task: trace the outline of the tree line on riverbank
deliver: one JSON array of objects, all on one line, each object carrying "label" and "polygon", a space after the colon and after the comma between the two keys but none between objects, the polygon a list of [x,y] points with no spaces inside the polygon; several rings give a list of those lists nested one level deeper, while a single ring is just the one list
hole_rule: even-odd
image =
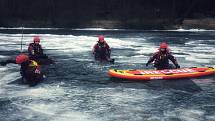
[{"label": "tree line on riverbank", "polygon": [[5,27],[16,27],[20,26],[31,27],[59,27],[74,28],[91,27],[114,28],[118,28],[157,29],[161,29],[170,28],[179,25],[183,25],[187,19],[192,20],[199,20],[206,19],[210,18],[210,22],[206,21],[207,24],[212,23],[213,25],[215,14],[215,10],[214,6],[215,1],[211,0],[145,0],[0,0],[0,26]]}]

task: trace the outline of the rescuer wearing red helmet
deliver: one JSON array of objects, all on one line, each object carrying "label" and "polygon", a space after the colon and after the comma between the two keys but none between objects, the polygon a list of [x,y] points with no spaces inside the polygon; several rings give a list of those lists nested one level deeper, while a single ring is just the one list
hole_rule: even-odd
[{"label": "rescuer wearing red helmet", "polygon": [[43,50],[41,45],[40,44],[40,38],[39,36],[35,36],[33,40],[33,43],[30,43],[28,49],[28,54],[30,59],[33,60],[37,61],[37,62],[42,65],[46,64],[45,65],[49,64],[53,64],[55,62],[51,59],[49,59],[47,55],[43,53]]},{"label": "rescuer wearing red helmet", "polygon": [[176,68],[180,68],[179,64],[178,64],[176,59],[175,58],[171,53],[169,50],[168,44],[164,42],[163,41],[160,45],[160,46],[158,50],[158,52],[154,53],[152,57],[150,58],[146,64],[147,67],[151,62],[155,61],[154,62],[154,67],[158,69],[156,70],[168,69],[172,68],[171,67],[169,63],[169,60],[171,60],[175,66]]},{"label": "rescuer wearing red helmet", "polygon": [[104,41],[104,36],[102,35],[101,34],[98,38],[98,40],[96,44],[94,45],[93,49],[93,53],[96,60],[105,61],[114,61],[114,59],[110,59],[111,50],[109,46],[105,40]]},{"label": "rescuer wearing red helmet", "polygon": [[40,68],[40,67],[36,61],[32,60],[30,60],[28,56],[24,54],[19,54],[21,55],[16,56],[15,60],[11,59],[13,60],[8,60],[4,62],[0,62],[1,65],[4,66],[7,64],[11,63],[16,64],[22,65],[21,66],[20,71],[21,77],[22,75],[22,80],[24,83],[28,83],[31,86],[33,86],[37,84],[38,82],[43,80],[44,79],[44,75],[41,73]]},{"label": "rescuer wearing red helmet", "polygon": [[28,51],[30,59],[37,60],[39,58],[43,57],[44,56],[42,46],[40,44],[40,37],[39,36],[35,36],[33,40],[33,41],[34,42],[29,44]]}]

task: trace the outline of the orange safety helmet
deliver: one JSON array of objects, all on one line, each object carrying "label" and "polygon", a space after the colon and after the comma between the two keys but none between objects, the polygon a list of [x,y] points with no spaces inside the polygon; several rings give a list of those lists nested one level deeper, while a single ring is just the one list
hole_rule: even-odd
[{"label": "orange safety helmet", "polygon": [[17,56],[16,59],[16,63],[19,64],[20,64],[30,59],[29,58],[28,56],[24,54],[21,54]]},{"label": "orange safety helmet", "polygon": [[39,36],[35,36],[33,40],[35,44],[36,43],[40,43],[40,37]]}]

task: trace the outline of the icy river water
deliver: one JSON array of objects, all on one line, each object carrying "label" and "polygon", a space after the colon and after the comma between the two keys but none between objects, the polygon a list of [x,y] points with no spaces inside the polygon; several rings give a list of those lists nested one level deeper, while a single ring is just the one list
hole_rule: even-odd
[{"label": "icy river water", "polygon": [[[47,77],[45,81],[40,83],[36,87],[31,87],[19,83],[20,79],[19,69],[19,65],[9,64],[6,66],[0,66],[0,121],[215,121],[215,76],[210,76],[192,79],[168,80],[138,81],[131,81],[113,80],[108,77],[107,72],[110,69],[148,69],[153,67],[145,67],[145,64],[151,55],[155,52],[162,41],[167,41],[173,54],[177,59],[181,67],[203,67],[201,66],[215,67],[215,31],[152,31],[118,30],[87,30],[89,29],[63,30],[52,29],[44,30],[24,30],[23,39],[23,48],[25,52],[29,43],[32,42],[33,36],[38,35],[42,38],[41,42],[46,54],[56,62],[56,64],[42,67]],[[21,30],[10,30],[4,29],[0,31],[0,60],[3,60],[14,57],[20,53],[20,42],[22,37]],[[104,35],[112,50],[112,57],[116,60],[115,64],[103,63],[95,62],[91,53],[92,48],[100,34]]]}]

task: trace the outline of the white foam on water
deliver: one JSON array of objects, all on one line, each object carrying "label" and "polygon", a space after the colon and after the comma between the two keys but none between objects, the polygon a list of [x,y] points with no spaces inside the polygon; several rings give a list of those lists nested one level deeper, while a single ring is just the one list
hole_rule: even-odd
[{"label": "white foam on water", "polygon": [[[9,57],[10,56],[0,55],[0,59],[4,59]],[[0,67],[1,69],[1,65]]]},{"label": "white foam on water", "polygon": [[[45,41],[41,41],[41,43],[45,49],[56,49],[54,50],[58,52],[71,53],[78,53],[92,51],[93,46],[96,44],[98,38],[97,37],[89,36],[82,36],[64,35],[46,35],[44,38]],[[135,45],[135,42],[128,42],[123,40],[112,38],[107,38],[109,37],[105,38],[105,39],[111,48],[132,48],[129,46],[134,45]]]},{"label": "white foam on water", "polygon": [[32,103],[26,106],[22,106],[25,108],[29,109],[33,111],[42,113],[50,115],[55,115],[60,108],[63,108],[58,105],[53,104],[49,103],[50,104],[44,104],[40,102],[41,103],[35,103],[37,104]]},{"label": "white foam on water", "polygon": [[[9,95],[12,97],[24,97],[34,99],[36,100],[37,98],[44,99],[49,99],[50,97],[53,98],[59,97],[64,95],[65,93],[63,89],[58,87],[55,87],[51,86],[53,87],[46,86],[48,87],[43,87],[27,88],[18,90],[15,90],[11,92],[8,92],[8,96]],[[11,88],[15,87],[13,86],[15,85],[10,85]],[[28,85],[26,86],[28,87]]]},{"label": "white foam on water", "polygon": [[7,75],[6,73],[3,73],[1,76],[1,80],[0,81],[6,83],[10,82],[11,81],[15,80],[20,77],[20,76],[19,72],[8,73],[7,71]]},{"label": "white foam on water", "polygon": [[[209,64],[213,59],[214,61],[215,55],[215,50],[214,45],[210,45],[210,44],[208,45],[207,43],[203,44],[202,43],[206,41],[215,41],[213,40],[194,40],[196,41],[192,41],[185,43],[185,46],[184,47],[180,47],[180,50],[179,47],[175,47],[174,50],[178,53],[182,53],[184,54],[180,56],[185,58],[185,60],[193,62],[200,63]],[[193,47],[190,47],[191,46]]]},{"label": "white foam on water", "polygon": [[167,31],[180,32],[211,32],[215,31],[215,30],[199,29],[187,29],[179,28],[181,29],[171,30],[154,30],[157,31]]},{"label": "white foam on water", "polygon": [[[74,109],[76,109],[80,105],[82,98],[75,99],[79,96],[87,96],[89,92],[80,88],[74,88],[68,87],[70,88],[69,92],[65,92],[65,89],[60,87],[60,86],[48,86],[44,87],[36,88],[30,89],[32,88],[18,91],[10,95],[15,95],[18,97],[25,97],[23,98],[29,101],[24,102],[20,101],[14,103],[22,112],[25,116],[31,118],[33,114],[36,115],[39,113],[45,114],[47,118],[47,120],[54,121],[59,121],[59,120],[63,121],[67,121],[72,119],[74,121],[92,121],[90,120],[96,121],[100,121],[98,117],[95,117],[92,113],[88,113],[92,111],[90,111],[84,110],[80,112]],[[73,96],[77,96],[75,97],[73,99]]]},{"label": "white foam on water", "polygon": [[39,87],[41,88],[28,89],[28,90],[21,93],[21,94],[26,95],[33,97],[36,97],[34,98],[38,97],[49,98],[50,96],[53,97],[60,96],[65,94],[64,90],[62,88],[54,87],[49,88]]},{"label": "white foam on water", "polygon": [[[112,29],[96,28],[76,28],[74,29],[70,29],[73,30],[81,30],[96,31],[105,31],[109,30],[114,31],[114,30],[118,31],[116,30],[131,31],[168,31],[183,32],[211,32],[215,31],[215,30],[199,29],[183,29],[183,28],[172,30],[143,30],[127,29]],[[24,30],[56,30],[65,29],[63,28],[37,28],[21,27],[12,27],[14,28],[8,27],[0,27],[1,30],[15,30],[13,29],[18,30],[16,29],[21,30],[23,29]]]},{"label": "white foam on water", "polygon": [[151,54],[151,55],[156,52],[157,52],[157,48],[155,47],[147,48],[150,46],[152,45],[150,45],[147,47],[143,47],[139,48],[140,49],[136,51],[136,53],[141,54]]},{"label": "white foam on water", "polygon": [[[98,38],[93,36],[84,36],[64,35],[63,35],[40,34],[41,38],[41,43],[44,48],[45,49],[49,49],[53,52],[48,52],[51,53],[62,53],[70,55],[72,53],[74,53],[91,52],[93,47],[96,42]],[[184,44],[187,45],[185,44],[190,45],[191,43],[194,47],[193,48],[187,47],[179,47],[171,46],[171,50],[172,49],[174,53],[179,53],[183,52],[187,55],[174,55],[177,57],[183,57],[187,59],[185,60],[191,61],[207,63],[209,63],[214,57],[215,50],[213,46],[209,46],[204,44],[199,45],[205,41],[201,40],[197,40],[195,41],[191,41]],[[157,51],[157,47],[153,45],[146,42],[147,38],[137,38],[141,40],[140,42],[136,41],[132,41],[133,39],[137,40],[134,38],[126,38],[122,39],[116,38],[110,38],[108,37],[104,39],[107,41],[111,48],[129,49],[133,49],[136,54],[134,58],[138,59],[145,56],[138,55],[141,54],[151,54]],[[1,34],[1,37],[6,41],[9,37],[10,39],[6,42],[9,44],[16,44],[18,45],[8,46],[1,46],[0,49],[3,50],[15,50],[20,51],[20,37],[23,35],[19,34],[10,35],[8,34]],[[23,47],[26,52],[28,44],[32,42],[33,36],[37,35],[35,34],[24,34],[23,43],[26,45],[24,46]],[[211,53],[211,55],[203,53]],[[215,41],[213,40],[206,40],[209,41]],[[140,45],[141,46],[136,46],[136,45]],[[117,58],[121,58],[119,57],[114,57]]]},{"label": "white foam on water", "polygon": [[166,118],[167,117],[171,117],[178,118],[185,121],[201,121],[205,118],[204,117],[205,112],[201,110],[191,109],[176,109],[172,111],[168,111],[164,114]]},{"label": "white foam on water", "polygon": [[188,61],[200,63],[209,63],[211,61],[207,59],[198,58],[198,56],[187,56],[186,59]]},{"label": "white foam on water", "polygon": [[[35,28],[21,27],[8,28],[4,27],[0,27],[0,30],[60,30],[65,28]],[[108,31],[106,30],[111,31],[124,30],[126,29],[111,29],[97,28],[78,28],[74,29],[67,29],[70,30],[80,30],[95,31]]]},{"label": "white foam on water", "polygon": [[74,30],[82,30],[95,31],[105,31],[109,30],[113,31],[122,30],[126,30],[124,29],[111,29],[97,28],[77,28],[75,29],[71,29]]},{"label": "white foam on water", "polygon": [[100,88],[95,91],[99,93],[95,95],[98,96],[104,96],[104,98],[110,102],[115,105],[127,105],[126,101],[127,102],[137,102],[141,100],[142,101],[146,100],[145,99],[149,100],[147,99],[152,99],[160,97],[158,95],[148,96],[151,94],[147,93],[147,90],[143,89],[134,89],[130,88],[126,89],[122,88],[120,86],[116,88]]},{"label": "white foam on water", "polygon": [[68,120],[77,121],[102,121],[98,119],[100,118],[96,117],[96,118],[91,115],[81,112],[69,111],[67,112],[62,112],[64,113],[60,115],[56,115],[56,117],[52,119],[49,120],[52,121],[70,121]]},{"label": "white foam on water", "polygon": [[149,56],[141,55],[135,55],[131,57],[134,58],[144,58]]},{"label": "white foam on water", "polygon": [[[0,74],[2,74],[4,72],[7,70],[8,70],[8,68],[4,66],[0,66]],[[1,78],[2,76],[1,75],[0,76]]]},{"label": "white foam on water", "polygon": [[1,40],[0,43],[1,46],[11,44],[17,44],[15,42],[11,42],[7,40],[3,40],[5,41]]},{"label": "white foam on water", "polygon": [[208,44],[208,42],[211,43],[211,42],[215,42],[215,40],[191,40],[187,42],[186,41],[185,45],[189,45],[190,47],[190,45],[194,46],[198,46],[202,45],[207,46],[215,46],[213,45]]},{"label": "white foam on water", "polygon": [[183,111],[179,113],[179,117],[182,119],[188,121],[192,121],[190,120],[195,121],[203,120],[203,115],[205,114],[204,111],[198,110],[183,110]]},{"label": "white foam on water", "polygon": [[213,115],[209,116],[206,116],[206,119],[209,121],[215,121],[215,116]]},{"label": "white foam on water", "polygon": [[[54,103],[32,103],[28,105],[23,105],[15,104],[19,107],[22,108],[22,113],[27,117],[31,118],[32,117],[32,113],[36,113],[34,114],[40,113],[45,114],[47,118],[47,120],[52,121],[70,121],[68,120],[77,121],[90,121],[92,120],[97,121],[97,119],[88,114],[84,112],[80,112],[71,110],[70,111],[66,105],[62,104],[61,105],[57,105]],[[29,112],[29,110],[33,111],[34,112]]]},{"label": "white foam on water", "polygon": [[20,27],[15,27],[11,28],[5,27],[0,27],[0,30],[57,30],[62,28],[34,28]]},{"label": "white foam on water", "polygon": [[108,43],[111,43],[109,45],[113,48],[122,48],[120,49],[127,48],[133,48],[130,46],[138,44],[136,43],[138,42],[123,40],[124,39],[115,38],[108,38],[106,39]]}]

